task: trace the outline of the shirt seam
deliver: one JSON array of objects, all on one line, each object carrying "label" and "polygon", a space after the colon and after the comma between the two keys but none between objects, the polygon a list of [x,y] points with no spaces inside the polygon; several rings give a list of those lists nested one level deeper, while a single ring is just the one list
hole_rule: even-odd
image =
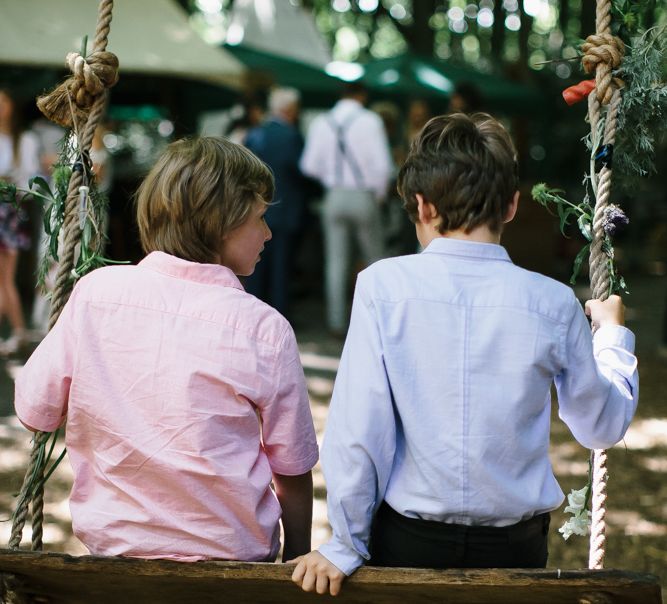
[{"label": "shirt seam", "polygon": [[468,461],[469,429],[469,381],[468,377],[469,351],[469,307],[464,307],[464,343],[462,368],[463,386],[462,441],[462,480],[463,484],[462,493],[462,518],[470,516],[469,503],[469,465]]},{"label": "shirt seam", "polygon": [[[383,303],[395,304],[400,302],[415,301],[423,301],[432,302],[468,309],[470,308],[481,309],[489,308],[504,309],[523,310],[515,305],[481,305],[459,304],[438,299],[421,297],[407,297],[396,300],[387,299],[374,296],[372,300]],[[568,326],[569,320],[558,319],[549,316],[539,311],[529,310],[526,309],[525,312],[536,315],[555,324]]]},{"label": "shirt seam", "polygon": [[[136,308],[158,312],[174,316],[181,317],[204,322],[214,325],[222,325],[238,331],[246,335],[251,336],[252,332],[248,330],[237,327],[225,322],[212,320],[167,310],[159,309],[154,307],[136,304],[132,304],[124,302],[119,302],[101,299],[88,299],[80,301],[85,304],[91,304],[100,303],[129,308]],[[268,345],[274,349],[279,350],[279,345],[260,337],[253,336],[253,339],[260,342]]]},{"label": "shirt seam", "polygon": [[178,275],[158,268],[149,264],[137,264],[137,268],[148,270],[180,281],[185,281],[190,283],[194,283],[206,286],[207,285],[217,285],[223,287],[229,287],[241,291],[245,291],[239,282],[238,285],[230,281],[229,282],[225,281],[224,283],[218,280],[204,281],[182,275]]}]

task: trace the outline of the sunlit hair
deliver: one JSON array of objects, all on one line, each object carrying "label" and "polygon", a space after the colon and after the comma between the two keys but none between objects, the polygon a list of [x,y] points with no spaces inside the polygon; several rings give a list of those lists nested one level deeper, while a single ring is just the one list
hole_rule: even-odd
[{"label": "sunlit hair", "polygon": [[438,228],[440,233],[461,229],[468,233],[480,225],[487,225],[492,232],[499,232],[518,186],[516,151],[508,133],[502,125],[488,114],[480,113],[469,115],[457,113],[432,118],[423,128],[412,144],[407,158],[399,173],[397,186],[407,212],[414,223],[418,218],[416,194],[421,194],[425,201],[432,203],[437,210],[441,220]]},{"label": "sunlit hair", "polygon": [[144,252],[162,251],[187,260],[204,263],[216,263],[219,256],[224,236],[245,222],[256,202],[270,203],[274,190],[273,177],[268,167],[247,149],[226,139],[217,137],[181,139],[169,145],[141,184],[136,195],[137,222]]}]

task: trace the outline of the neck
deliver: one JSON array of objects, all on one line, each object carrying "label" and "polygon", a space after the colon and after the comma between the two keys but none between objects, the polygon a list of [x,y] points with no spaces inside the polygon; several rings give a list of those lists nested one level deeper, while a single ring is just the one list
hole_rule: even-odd
[{"label": "neck", "polygon": [[471,231],[467,233],[462,229],[448,231],[442,234],[434,227],[427,228],[425,234],[422,229],[423,236],[418,238],[424,248],[433,240],[439,238],[446,238],[481,243],[500,244],[501,232],[493,232],[485,224],[475,228]]},{"label": "neck", "polygon": [[475,242],[483,243],[500,244],[501,232],[495,232],[490,230],[487,225],[481,225],[467,233],[462,229],[446,232],[442,236],[447,238],[465,240]]}]

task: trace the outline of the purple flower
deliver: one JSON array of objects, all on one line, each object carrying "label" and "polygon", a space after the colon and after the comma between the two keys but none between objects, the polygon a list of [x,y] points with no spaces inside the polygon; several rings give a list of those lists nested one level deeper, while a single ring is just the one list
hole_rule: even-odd
[{"label": "purple flower", "polygon": [[611,204],[604,208],[603,213],[602,226],[605,233],[610,237],[615,235],[617,231],[628,225],[629,219],[621,208],[613,204]]}]

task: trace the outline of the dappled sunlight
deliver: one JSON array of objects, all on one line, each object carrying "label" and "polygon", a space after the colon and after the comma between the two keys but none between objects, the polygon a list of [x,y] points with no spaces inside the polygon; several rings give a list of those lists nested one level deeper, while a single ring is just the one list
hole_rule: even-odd
[{"label": "dappled sunlight", "polygon": [[625,445],[628,449],[649,449],[657,447],[667,447],[667,418],[650,418],[648,419],[635,419],[630,426],[623,441],[616,447]]},{"label": "dappled sunlight", "polygon": [[667,525],[655,523],[643,518],[639,512],[631,510],[616,510],[612,509],[607,511],[606,519],[610,527],[614,527],[627,535],[663,536],[667,534]]},{"label": "dappled sunlight", "polygon": [[643,459],[641,460],[641,464],[647,469],[653,472],[667,473],[667,456],[665,457],[654,457]]},{"label": "dappled sunlight", "polygon": [[328,356],[309,351],[301,351],[300,356],[301,362],[305,370],[315,370],[337,372],[340,361],[339,357]]},{"label": "dappled sunlight", "polygon": [[311,376],[306,378],[308,391],[313,397],[321,399],[329,399],[333,391],[334,380],[331,378],[325,378],[317,376]]}]

